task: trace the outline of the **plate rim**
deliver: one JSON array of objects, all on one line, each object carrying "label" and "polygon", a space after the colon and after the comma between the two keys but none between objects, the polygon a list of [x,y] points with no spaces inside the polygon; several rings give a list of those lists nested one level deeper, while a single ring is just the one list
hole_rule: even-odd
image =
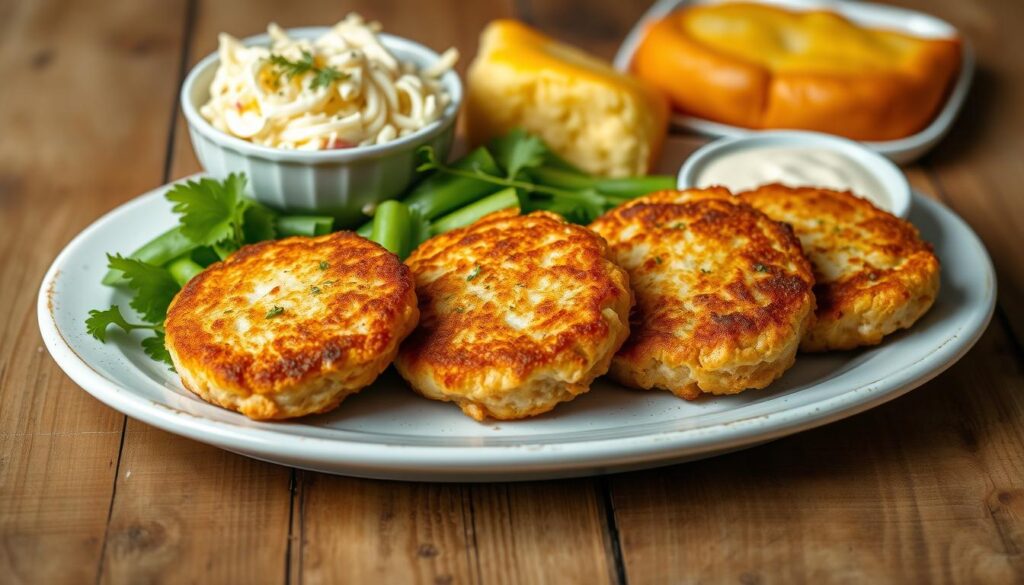
[{"label": "plate rim", "polygon": [[652,465],[764,442],[834,422],[878,406],[930,381],[965,355],[985,332],[995,310],[997,281],[994,268],[984,244],[967,223],[944,204],[914,192],[915,204],[935,207],[935,211],[962,225],[989,281],[984,312],[972,311],[972,318],[929,353],[891,375],[815,402],[707,427],[654,432],[635,436],[591,439],[555,443],[421,446],[386,442],[359,442],[336,438],[299,436],[271,428],[237,425],[224,421],[205,418],[149,400],[96,370],[78,355],[57,326],[51,300],[56,280],[67,261],[86,240],[128,210],[162,196],[167,187],[190,176],[149,191],[109,211],[75,236],[60,252],[42,279],[37,300],[37,317],[44,344],[60,368],[81,388],[108,406],[128,416],[174,434],[262,459],[337,473],[394,479],[469,480],[517,479],[508,476],[525,473],[537,477],[561,477],[611,471],[628,466]]}]

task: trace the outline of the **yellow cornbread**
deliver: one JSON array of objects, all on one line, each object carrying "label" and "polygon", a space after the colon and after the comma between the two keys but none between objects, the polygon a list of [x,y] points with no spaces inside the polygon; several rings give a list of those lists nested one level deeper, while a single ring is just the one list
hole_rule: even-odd
[{"label": "yellow cornbread", "polygon": [[479,52],[468,72],[467,126],[471,143],[478,144],[518,126],[540,136],[560,155],[587,172],[614,177],[645,174],[652,165],[666,134],[667,105],[661,97],[637,80],[616,71],[603,62],[579,50],[551,39],[515,20],[498,20],[491,23],[482,34]]}]

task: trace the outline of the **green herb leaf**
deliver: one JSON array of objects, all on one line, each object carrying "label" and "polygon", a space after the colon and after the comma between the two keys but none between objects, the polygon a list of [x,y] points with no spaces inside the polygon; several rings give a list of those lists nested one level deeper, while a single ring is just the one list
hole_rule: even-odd
[{"label": "green herb leaf", "polygon": [[321,271],[326,270],[330,267],[330,264],[326,261],[320,261],[319,264],[319,268]]},{"label": "green herb leaf", "polygon": [[311,89],[316,90],[322,87],[328,87],[333,83],[340,80],[346,79],[348,75],[339,71],[332,67],[326,67],[315,70],[313,79],[310,84]]},{"label": "green herb leaf", "polygon": [[177,184],[165,197],[174,204],[173,211],[181,215],[180,221],[183,234],[198,245],[214,245],[226,242],[231,242],[238,246],[243,238],[242,226],[246,205],[242,195],[246,182],[245,176],[232,173],[225,181],[221,182],[207,178]]},{"label": "green herb leaf", "polygon": [[309,86],[311,90],[315,90],[326,87],[339,80],[346,79],[348,75],[332,67],[317,67],[314,55],[308,51],[303,51],[301,60],[293,61],[281,55],[271,54],[268,60],[276,70],[278,77],[283,74],[289,79],[312,72],[313,76]]},{"label": "green herb leaf", "polygon": [[322,292],[320,288],[317,286],[313,285],[310,287],[310,291],[312,295],[318,295]]},{"label": "green herb leaf", "polygon": [[288,59],[282,55],[271,54],[267,60],[278,70],[278,75],[282,74],[286,76],[290,79],[296,76],[309,72],[315,68],[315,60],[313,54],[308,51],[303,51],[301,60],[293,61]]},{"label": "green herb leaf", "polygon": [[276,305],[266,312],[265,319],[270,319],[278,316],[284,313],[284,308]]},{"label": "green herb leaf", "polygon": [[759,262],[754,264],[754,270],[758,272],[767,272],[768,270],[767,266]]},{"label": "green herb leaf", "polygon": [[156,335],[144,338],[141,342],[144,352],[153,360],[162,362],[170,366],[173,371],[174,367],[173,362],[165,344],[165,334],[161,331],[157,331]]},{"label": "green herb leaf", "polygon": [[99,341],[106,342],[106,333],[109,326],[113,325],[121,329],[126,332],[137,329],[153,329],[157,326],[152,325],[134,324],[128,322],[123,316],[118,306],[114,305],[106,310],[102,310],[94,309],[89,312],[89,316],[86,320],[86,328],[88,333]]},{"label": "green herb leaf", "polygon": [[494,156],[495,161],[504,169],[508,178],[516,179],[522,170],[537,167],[544,163],[545,158],[548,154],[548,148],[540,138],[526,132],[522,128],[517,128],[492,141],[489,146]]},{"label": "green herb leaf", "polygon": [[168,270],[137,260],[116,255],[108,255],[108,267],[113,270],[118,270],[122,272],[130,288],[136,291],[129,305],[142,316],[145,321],[152,323],[162,323],[166,316],[166,310],[180,287]]},{"label": "green herb leaf", "polygon": [[466,278],[466,281],[471,281],[477,277],[480,273],[482,269],[480,266],[475,266],[470,272]]},{"label": "green herb leaf", "polygon": [[656,264],[662,264],[663,260],[661,257],[662,256],[655,256],[654,261],[655,259]]}]

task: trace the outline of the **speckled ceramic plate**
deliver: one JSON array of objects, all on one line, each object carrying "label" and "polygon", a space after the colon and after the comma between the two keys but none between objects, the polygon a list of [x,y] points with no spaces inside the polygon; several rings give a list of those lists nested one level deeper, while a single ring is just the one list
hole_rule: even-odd
[{"label": "speckled ceramic plate", "polygon": [[172,371],[148,358],[129,335],[112,333],[106,345],[88,336],[84,323],[89,310],[127,301],[120,292],[101,285],[107,251],[127,253],[176,223],[164,196],[166,185],[113,210],[77,236],[57,257],[40,287],[37,315],[45,344],[61,368],[82,388],[112,408],[161,429],[259,459],[338,474],[407,480],[479,481],[548,478],[604,473],[679,462],[753,445],[834,421],[886,402],[928,381],[962,357],[982,334],[993,312],[996,282],[991,262],[980,240],[960,218],[942,205],[915,194],[911,219],[934,246],[943,264],[942,290],[934,307],[912,330],[893,335],[876,349],[799,357],[796,365],[769,389],[687,403],[664,392],[632,391],[602,380],[590,392],[548,414],[527,421],[478,423],[464,416],[454,405],[426,400],[416,395],[391,371],[332,413],[279,423],[257,422],[204,402],[184,389]]}]

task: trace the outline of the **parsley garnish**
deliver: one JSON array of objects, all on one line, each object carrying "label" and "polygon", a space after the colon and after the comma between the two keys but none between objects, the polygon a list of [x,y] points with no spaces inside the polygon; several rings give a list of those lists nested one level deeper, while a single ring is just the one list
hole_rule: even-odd
[{"label": "parsley garnish", "polygon": [[149,264],[132,258],[125,258],[119,255],[108,255],[108,268],[122,272],[130,288],[134,290],[135,294],[129,304],[136,311],[149,323],[162,323],[166,316],[167,309],[180,287],[167,269]]},{"label": "parsley garnish", "polygon": [[106,310],[102,310],[95,309],[90,311],[86,323],[87,332],[95,338],[102,342],[106,342],[106,333],[109,326],[113,325],[127,332],[138,329],[155,330],[159,329],[159,326],[146,324],[139,324],[129,323],[123,316],[118,306],[115,305]]},{"label": "parsley garnish", "polygon": [[323,271],[323,270],[327,270],[330,266],[330,264],[326,261],[320,261],[319,264],[319,269]]},{"label": "parsley garnish", "polygon": [[308,51],[303,51],[301,60],[292,61],[281,55],[272,54],[267,60],[276,68],[278,77],[283,74],[289,79],[309,73],[313,74],[309,87],[313,90],[328,86],[334,82],[348,77],[348,75],[332,67],[318,67],[313,54]]},{"label": "parsley garnish", "polygon": [[276,305],[266,312],[265,319],[270,319],[276,317],[280,315],[284,312],[284,308]]},{"label": "parsley garnish", "polygon": [[755,271],[760,272],[767,272],[768,270],[767,266],[759,262],[754,265],[754,267]]},{"label": "parsley garnish", "polygon": [[315,295],[319,295],[321,293],[321,289],[314,285],[310,287],[311,294]]},{"label": "parsley garnish", "polygon": [[476,266],[469,274],[466,278],[466,281],[471,281],[477,277],[481,271],[481,267],[480,266]]},{"label": "parsley garnish", "polygon": [[174,204],[173,211],[182,215],[180,219],[182,234],[200,246],[210,246],[221,245],[232,251],[244,244],[243,220],[249,204],[242,196],[246,181],[245,176],[231,173],[225,181],[221,182],[206,178],[177,184],[165,197]]},{"label": "parsley garnish", "polygon": [[528,134],[521,128],[517,128],[494,140],[491,145],[495,161],[506,170],[507,178],[515,179],[523,169],[533,168],[543,164],[545,157],[548,153],[548,148],[540,138],[534,135]]},{"label": "parsley garnish", "polygon": [[173,371],[173,362],[167,349],[166,350],[164,331],[157,331],[155,336],[148,337],[142,340],[141,344],[145,353],[153,360],[160,361],[170,365]]},{"label": "parsley garnish", "polygon": [[129,323],[122,314],[119,307],[115,305],[106,310],[91,310],[86,321],[86,328],[88,333],[101,342],[105,342],[108,328],[112,325],[118,327],[126,333],[135,330],[150,330],[155,332],[154,336],[147,337],[141,340],[141,344],[146,354],[152,359],[166,363],[173,369],[173,364],[164,342],[164,333],[160,325]]},{"label": "parsley garnish", "polygon": [[655,256],[654,261],[655,259],[656,264],[662,264],[663,260],[662,260],[661,256]]}]

